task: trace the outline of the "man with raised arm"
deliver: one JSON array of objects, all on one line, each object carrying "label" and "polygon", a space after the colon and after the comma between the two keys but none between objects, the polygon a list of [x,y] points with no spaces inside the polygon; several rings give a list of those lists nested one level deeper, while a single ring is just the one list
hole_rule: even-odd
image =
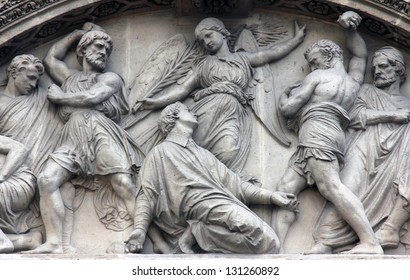
[{"label": "man with raised arm", "polygon": [[167,106],[162,112],[159,121],[159,127],[165,138],[164,142],[155,147],[147,156],[141,170],[141,190],[137,198],[137,216],[135,220],[135,229],[131,236],[133,240],[128,243],[128,250],[137,252],[142,251],[148,228],[152,221],[162,230],[164,238],[172,249],[173,253],[213,252],[218,253],[277,253],[280,245],[274,231],[245,205],[252,204],[274,204],[285,208],[295,212],[298,205],[295,195],[262,189],[242,180],[238,175],[229,169],[211,153],[194,142],[192,136],[198,125],[197,117],[182,103],[178,102]]},{"label": "man with raised arm", "polygon": [[[305,56],[312,71],[302,82],[289,87],[281,97],[279,109],[286,118],[291,119],[298,134],[299,142],[297,150],[290,160],[288,168],[278,184],[278,190],[297,194],[309,185],[315,184],[322,196],[334,204],[336,208],[341,215],[359,236],[360,242],[350,253],[384,254],[378,242],[366,216],[360,200],[341,182],[339,173],[342,165],[345,146],[345,130],[350,121],[348,111],[352,107],[363,82],[367,58],[367,49],[364,41],[356,30],[361,20],[360,16],[353,12],[346,12],[339,19],[339,23],[345,30],[347,37],[347,46],[352,55],[347,72],[344,66],[343,61],[343,53],[340,47],[330,40],[321,40],[316,43],[306,52]],[[285,210],[278,210],[276,218],[274,222],[280,241],[284,241],[289,228],[295,219],[295,213]]]},{"label": "man with raised arm", "polygon": [[[62,86],[53,85],[49,88],[48,99],[59,106],[59,115],[65,124],[62,130],[58,146],[46,162],[39,176],[38,181],[40,193],[40,207],[46,231],[46,242],[31,253],[62,253],[62,239],[64,212],[64,207],[60,192],[60,185],[69,180],[81,180],[83,187],[96,188],[92,183],[94,176],[103,176],[109,181],[114,191],[125,203],[130,217],[134,217],[136,189],[134,175],[141,159],[138,149],[129,138],[127,134],[117,123],[123,114],[128,113],[128,106],[126,98],[126,90],[122,78],[114,72],[104,72],[107,60],[112,50],[112,41],[109,35],[93,24],[86,24],[82,30],[76,30],[55,43],[49,51],[44,61],[46,69],[55,82]],[[82,67],[81,71],[69,67],[64,60],[68,51],[74,44],[78,44],[76,51],[78,61]]]},{"label": "man with raised arm", "polygon": [[[398,247],[400,239],[400,228],[409,217],[409,210],[410,190],[409,186],[410,174],[410,162],[408,156],[410,152],[410,127],[409,123],[410,113],[410,99],[399,89],[406,79],[406,65],[404,57],[398,49],[390,46],[385,46],[376,51],[373,56],[371,67],[373,78],[373,84],[367,84],[363,85],[353,107],[350,111],[351,120],[345,159],[345,166],[341,173],[341,179],[359,198],[363,205],[370,223],[376,233],[381,246],[385,249]],[[336,212],[330,204],[321,218],[315,239],[315,245],[310,252],[318,254],[328,253],[353,244],[357,241],[357,236]]]}]

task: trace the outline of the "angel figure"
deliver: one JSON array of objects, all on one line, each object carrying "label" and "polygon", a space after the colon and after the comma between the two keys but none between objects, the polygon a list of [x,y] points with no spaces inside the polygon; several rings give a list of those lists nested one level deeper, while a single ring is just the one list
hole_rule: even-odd
[{"label": "angel figure", "polygon": [[[301,27],[295,22],[295,32],[293,38],[263,48],[259,46],[254,34],[249,28],[243,28],[237,38],[232,52],[230,46],[232,35],[220,20],[215,18],[206,18],[196,26],[195,33],[197,42],[207,51],[206,55],[201,56],[193,51],[195,59],[191,60],[188,71],[172,84],[158,91],[139,92],[136,97],[131,88],[131,98],[137,99],[134,108],[134,113],[146,115],[145,110],[152,110],[162,108],[174,102],[184,100],[189,96],[193,97],[194,102],[190,109],[198,117],[199,127],[192,138],[201,146],[212,152],[218,159],[235,172],[241,172],[245,164],[250,148],[250,143],[252,132],[252,125],[248,105],[250,105],[255,113],[273,136],[283,144],[289,145],[289,141],[286,137],[276,114],[276,98],[273,94],[269,95],[273,91],[272,74],[268,64],[284,57],[301,44],[305,36],[305,26]],[[134,84],[134,87],[140,86],[142,79],[146,83],[152,83],[153,75],[146,74],[153,69],[144,69],[145,74],[138,77],[140,84]],[[133,120],[124,125],[127,130],[139,117],[130,116]],[[155,61],[159,61],[158,55],[153,55]],[[169,61],[171,57],[164,57],[163,60]],[[152,78],[147,80],[147,75]]]}]

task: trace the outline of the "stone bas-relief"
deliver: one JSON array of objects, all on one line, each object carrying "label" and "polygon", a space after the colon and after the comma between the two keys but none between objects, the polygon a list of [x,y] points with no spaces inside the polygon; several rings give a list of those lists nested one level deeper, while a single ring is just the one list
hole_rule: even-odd
[{"label": "stone bas-relief", "polygon": [[[0,127],[2,138],[2,154],[6,157],[2,159],[1,188],[1,212],[0,219],[2,235],[1,242],[1,252],[9,252],[33,249],[41,243],[44,235],[43,225],[38,207],[38,202],[35,198],[37,191],[36,177],[39,173],[42,163],[55,147],[55,137],[59,134],[60,122],[54,107],[47,100],[47,92],[42,86],[38,85],[38,80],[44,72],[44,67],[42,63],[37,57],[30,55],[20,55],[13,59],[7,69],[7,82],[0,99],[1,115]],[[43,126],[46,122],[49,126]]]},{"label": "stone bas-relief", "polygon": [[170,249],[167,253],[192,253],[196,252],[231,253],[278,253],[280,245],[279,241],[272,228],[244,205],[251,204],[274,204],[288,209],[292,211],[296,211],[298,203],[295,196],[291,194],[269,191],[241,180],[240,176],[229,169],[210,152],[196,144],[191,138],[198,125],[197,117],[182,103],[177,102],[166,107],[162,112],[158,123],[161,131],[166,138],[147,155],[141,171],[141,190],[137,198],[137,206],[134,235],[137,242],[128,244],[129,251],[141,251],[144,243],[147,230],[152,220],[163,233]]},{"label": "stone bas-relief", "polygon": [[[40,207],[46,233],[46,242],[31,253],[63,253],[63,223],[65,214],[63,200],[60,193],[60,186],[69,181],[82,187],[94,188],[94,177],[104,176],[109,182],[114,191],[125,203],[129,216],[135,217],[135,200],[136,194],[135,175],[142,159],[142,154],[124,130],[116,124],[121,116],[127,113],[128,109],[124,84],[120,76],[111,72],[104,72],[107,59],[112,49],[112,41],[108,34],[91,24],[84,26],[83,30],[76,30],[54,44],[48,53],[44,61],[49,74],[62,88],[54,84],[49,87],[47,98],[53,103],[58,105],[57,109],[60,117],[64,123],[56,148],[46,161],[38,177],[38,183],[40,194]],[[82,67],[82,71],[72,69],[63,61],[68,49],[74,44],[78,45],[76,51],[78,60]]]},{"label": "stone bas-relief", "polygon": [[[249,30],[245,29],[240,33],[237,40],[233,42],[235,50],[243,50],[234,52],[230,51],[228,39],[231,35],[222,22],[215,18],[208,18],[203,20],[195,28],[195,38],[208,54],[203,57],[197,57],[192,68],[184,79],[171,86],[164,89],[158,94],[154,96],[145,96],[137,101],[142,104],[138,109],[143,110],[149,110],[161,108],[178,100],[185,100],[190,94],[195,102],[191,109],[198,116],[199,126],[193,137],[198,144],[210,151],[229,168],[236,172],[241,172],[246,162],[249,153],[252,134],[252,123],[249,110],[249,105],[267,126],[273,135],[280,139],[285,139],[278,120],[275,122],[276,104],[261,101],[265,99],[274,99],[274,91],[265,89],[271,87],[272,74],[262,67],[267,64],[280,59],[287,55],[302,42],[305,34],[304,27],[300,28],[295,22],[294,38],[260,49],[253,34]],[[267,109],[267,105],[274,105]],[[261,91],[264,95],[260,96]]]},{"label": "stone bas-relief", "polygon": [[[383,248],[396,248],[399,244],[399,230],[408,219],[408,213],[406,209],[409,197],[408,184],[409,171],[407,131],[410,114],[409,107],[409,98],[400,93],[400,86],[406,79],[406,68],[404,58],[400,51],[392,47],[383,47],[374,53],[371,64],[371,71],[375,84],[365,84],[361,89],[350,114],[352,118],[350,125],[351,129],[348,135],[345,166],[341,173],[342,180],[362,201],[367,216]],[[329,253],[334,249],[353,244],[357,237],[339,218],[337,213],[332,209],[324,213],[317,237],[317,243],[313,251],[317,253]]]},{"label": "stone bas-relief", "polygon": [[[398,129],[408,125],[399,123],[407,118],[405,96],[397,101],[400,111],[383,121],[382,138],[391,133],[400,144],[386,140],[393,147],[390,153],[370,129],[377,124],[367,113],[371,112],[364,97],[370,86],[362,84],[365,73],[370,77],[370,65],[366,65],[362,44],[356,41],[358,33],[354,30],[360,22],[356,13],[346,13],[342,18],[339,29],[335,26],[327,27],[335,33],[321,33],[319,25],[306,19],[286,18],[276,14],[243,20],[190,19],[188,24],[170,28],[157,37],[132,36],[134,31],[123,27],[132,22],[137,34],[144,24],[133,19],[101,22],[106,32],[96,25],[88,24],[34,53],[45,60],[46,72],[27,94],[4,94],[0,134],[21,143],[28,152],[24,167],[37,179],[37,194],[29,197],[30,204],[23,207],[25,212],[35,213],[36,222],[15,234],[2,227],[3,252],[30,250],[34,253],[154,253],[279,253],[337,253],[344,250],[350,253],[381,253],[379,242],[387,254],[390,247],[403,248],[402,224],[408,219],[405,180],[405,132],[395,132],[390,122]],[[319,37],[332,40],[351,53],[345,53],[347,73],[341,61],[330,60],[335,73],[333,82],[348,77],[355,68],[361,77],[349,94],[358,95],[355,101],[347,98],[349,106],[336,100],[324,100],[344,108],[346,127],[335,114],[334,123],[339,130],[339,141],[350,120],[345,149],[341,148],[332,160],[321,162],[334,164],[332,169],[345,187],[343,192],[360,217],[354,221],[343,213],[343,207],[327,192],[331,181],[321,178],[316,164],[308,168],[316,184],[324,183],[300,193],[292,188],[284,190],[292,181],[280,180],[297,145],[309,140],[299,132],[299,140],[294,140],[297,134],[286,129],[283,121],[294,117],[286,113],[285,100],[299,95],[298,91],[305,88],[313,74],[327,70],[315,69],[309,74],[302,55]],[[375,142],[386,155],[367,149],[363,162],[376,165],[373,170],[386,170],[391,176],[379,180],[350,161],[359,146],[355,144],[362,134],[370,135],[371,141],[361,140],[357,143]],[[165,140],[157,125],[163,107],[179,99],[178,112],[173,115],[176,125]],[[112,35],[113,46],[103,37],[76,49],[81,37],[100,32]],[[333,242],[326,230],[337,232],[339,224],[349,232],[346,240]],[[182,182],[202,182],[204,193],[192,188],[181,188]],[[272,19],[283,27],[268,32],[261,27]],[[353,170],[361,175],[365,183],[353,184],[348,174]],[[311,204],[326,200],[315,194],[317,189],[329,202],[323,211]],[[389,206],[379,195],[377,201],[373,199],[378,191],[390,194]],[[32,237],[33,243],[20,246],[15,238]],[[288,250],[295,239],[305,241],[298,250]],[[281,219],[294,214],[294,217],[283,232]],[[124,166],[115,170],[110,164],[118,157]],[[130,44],[121,44],[121,37],[138,38]],[[301,106],[301,112],[315,103],[311,98]],[[198,128],[192,129],[197,120],[187,111],[187,107],[198,116]],[[375,225],[369,211],[381,214]],[[313,63],[314,54],[310,49],[309,62],[320,67],[320,63]],[[385,63],[378,62],[372,66],[376,80],[376,69]],[[180,129],[188,127],[190,132],[182,138]],[[386,206],[376,211],[371,201]],[[144,45],[150,46],[145,54],[137,51]],[[307,215],[314,215],[312,224],[307,224]],[[21,111],[28,118],[12,117]],[[300,225],[306,225],[303,231],[295,232]],[[40,129],[33,131],[26,128],[35,125]],[[160,27],[163,19],[159,16],[156,23]],[[22,106],[17,101],[37,105]],[[343,89],[337,97],[346,97]],[[404,168],[392,167],[391,161]],[[40,220],[38,202],[43,212]],[[211,192],[204,200],[205,189]],[[230,238],[233,231],[239,239]],[[325,113],[330,122],[333,115]],[[297,80],[303,80],[302,84],[293,84]],[[344,166],[339,160],[344,154]],[[289,209],[280,211],[278,205]],[[370,46],[369,55],[376,49]],[[27,132],[25,138],[18,131]],[[313,95],[321,91],[315,88]]]},{"label": "stone bas-relief", "polygon": [[[354,103],[361,84],[363,83],[367,57],[367,51],[365,43],[356,30],[361,20],[360,16],[353,12],[346,12],[339,19],[339,23],[346,29],[348,48],[352,55],[349,64],[349,68],[346,72],[343,62],[343,54],[339,46],[329,40],[323,40],[319,41],[309,48],[305,55],[312,72],[302,81],[290,86],[281,97],[279,106],[280,110],[293,124],[299,136],[299,142],[297,150],[290,160],[289,166],[278,185],[279,189],[297,194],[307,186],[315,184],[322,195],[333,204],[341,215],[355,231],[360,238],[360,242],[350,253],[382,254],[382,250],[368,221],[360,201],[340,179],[339,172],[343,163],[343,158],[345,147],[345,130],[349,122],[348,112]],[[284,242],[288,228],[294,220],[294,215],[283,211],[278,211],[275,224],[282,242]]]}]

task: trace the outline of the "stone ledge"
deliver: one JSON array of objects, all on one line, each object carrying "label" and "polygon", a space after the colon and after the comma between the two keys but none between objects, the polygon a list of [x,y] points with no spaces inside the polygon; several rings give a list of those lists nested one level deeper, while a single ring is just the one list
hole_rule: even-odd
[{"label": "stone ledge", "polygon": [[163,255],[159,254],[115,254],[93,255],[89,255],[81,254],[77,255],[61,254],[0,254],[0,261],[5,260],[211,260],[215,259],[244,260],[249,259],[258,260],[410,260],[410,255],[379,255],[359,254],[355,255],[351,254],[332,254],[316,255],[294,254],[261,255],[237,254],[196,254],[192,255],[186,254],[175,254],[177,255],[167,254]]}]

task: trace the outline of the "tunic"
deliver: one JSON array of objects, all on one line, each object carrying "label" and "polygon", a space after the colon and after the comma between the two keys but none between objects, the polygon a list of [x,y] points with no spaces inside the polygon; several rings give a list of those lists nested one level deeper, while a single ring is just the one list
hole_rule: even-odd
[{"label": "tunic", "polygon": [[338,160],[341,167],[343,164],[343,154],[345,147],[345,134],[344,130],[347,126],[350,120],[347,112],[340,106],[334,103],[328,102],[322,102],[306,105],[301,111],[296,118],[297,124],[293,120],[294,129],[298,130],[299,140],[298,148],[292,157],[289,162],[289,166],[302,176],[306,177],[308,185],[314,184],[314,178],[312,178],[311,171],[307,165],[307,160],[311,157],[326,161]]},{"label": "tunic", "polygon": [[[76,108],[68,106],[61,106],[59,112],[62,119],[66,122],[62,130],[60,138],[58,142],[59,146],[51,156],[51,158],[64,168],[77,175],[88,177],[96,175],[105,175],[119,173],[131,173],[132,168],[136,169],[141,160],[137,153],[138,149],[136,145],[132,145],[133,142],[125,131],[114,122],[120,119],[122,113],[126,113],[127,104],[125,100],[124,92],[119,92],[102,103],[97,105],[92,108]],[[88,75],[78,72],[67,79],[62,86],[63,91],[67,93],[89,90],[91,86],[96,83],[98,74],[92,75]]]}]

